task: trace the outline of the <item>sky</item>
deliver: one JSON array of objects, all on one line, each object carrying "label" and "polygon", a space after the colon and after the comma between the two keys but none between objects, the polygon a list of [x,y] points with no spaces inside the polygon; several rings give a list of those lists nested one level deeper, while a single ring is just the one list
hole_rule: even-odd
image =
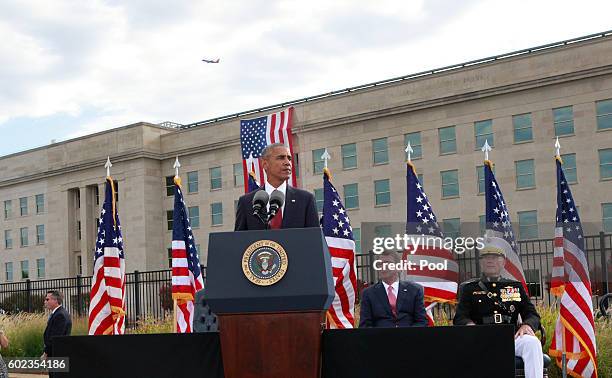
[{"label": "sky", "polygon": [[[367,83],[604,31],[611,30],[612,1],[376,0],[323,0],[293,1],[254,0],[198,1],[120,0],[65,1],[1,0],[0,8],[0,156],[142,121],[154,123],[169,121],[185,124]],[[205,64],[202,58],[220,58],[220,64]]]}]

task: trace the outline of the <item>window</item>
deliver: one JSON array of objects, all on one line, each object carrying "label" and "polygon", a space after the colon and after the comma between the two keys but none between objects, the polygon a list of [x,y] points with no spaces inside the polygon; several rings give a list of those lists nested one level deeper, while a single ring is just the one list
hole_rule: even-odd
[{"label": "window", "polygon": [[608,99],[610,100],[605,100],[596,102],[597,126],[598,130],[611,129],[612,127],[612,99]]},{"label": "window", "polygon": [[387,138],[381,138],[372,140],[373,160],[374,165],[385,164],[389,162]]},{"label": "window", "polygon": [[458,170],[451,170],[447,171],[441,171],[442,193],[442,198],[456,197],[459,196],[459,189]]},{"label": "window", "polygon": [[484,235],[486,231],[486,215],[480,215],[479,218],[479,233],[480,235]]},{"label": "window", "polygon": [[571,154],[565,154],[561,156],[563,163],[563,169],[567,183],[576,183],[577,181],[576,155],[575,153]]},{"label": "window", "polygon": [[[411,155],[411,159],[418,159],[422,157],[422,151],[421,132],[414,132],[412,133],[405,134],[404,139],[404,146],[407,146],[409,141],[413,151]],[[407,152],[406,154],[406,161],[407,159]]]},{"label": "window", "polygon": [[296,178],[299,178],[300,176],[299,163],[299,153],[294,153],[294,159],[292,167],[293,168],[295,172]]},{"label": "window", "polygon": [[98,205],[100,204],[100,191],[98,186],[96,185],[95,184],[93,191],[94,189],[95,204]]},{"label": "window", "polygon": [[77,270],[77,274],[80,275],[82,275],[83,271],[82,266],[82,258],[81,254],[78,254],[76,257]]},{"label": "window", "polygon": [[541,284],[540,269],[524,269],[524,273],[528,291],[530,297],[541,297]]},{"label": "window", "polygon": [[320,189],[314,189],[314,193],[316,204],[317,211],[322,214],[324,199],[324,192],[322,188]]},{"label": "window", "polygon": [[13,279],[13,264],[12,262],[9,262],[5,263],[5,275],[6,281],[12,281]]},{"label": "window", "polygon": [[5,230],[4,233],[5,245],[5,249],[10,249],[13,247],[13,243],[12,239],[11,230]]},{"label": "window", "polygon": [[442,223],[443,233],[444,231],[444,236],[447,237],[456,238],[460,236],[460,218],[452,218],[448,219],[444,219]]},{"label": "window", "polygon": [[115,202],[118,202],[119,200],[119,187],[118,182],[117,180],[113,180],[113,184],[115,192]]},{"label": "window", "polygon": [[533,210],[534,211],[528,211],[518,212],[519,232],[519,238],[524,240],[525,239],[534,239],[538,238],[539,232],[538,233],[537,215],[537,211]]},{"label": "window", "polygon": [[357,167],[357,151],[355,142],[350,144],[346,144],[341,146],[341,150],[342,158],[343,169],[351,169]]},{"label": "window", "polygon": [[612,179],[612,148],[608,149],[599,150],[600,170],[600,179]]},{"label": "window", "polygon": [[532,158],[528,160],[517,161],[515,162],[516,178],[516,185],[517,189],[531,188],[535,187],[534,161]]},{"label": "window", "polygon": [[384,205],[389,205],[391,201],[390,194],[390,183],[389,179],[380,180],[374,181],[375,191],[375,206]]},{"label": "window", "polygon": [[197,171],[187,172],[188,186],[188,193],[193,193],[198,192],[198,173]]},{"label": "window", "polygon": [[322,157],[325,151],[325,149],[317,149],[312,151],[313,170],[313,174],[320,174],[323,172],[324,166],[324,160]]},{"label": "window", "polygon": [[77,221],[77,238],[78,240],[82,240],[82,234],[81,221]]},{"label": "window", "polygon": [[10,200],[5,200],[4,203],[4,216],[6,220],[12,216],[12,201]]},{"label": "window", "polygon": [[392,230],[391,225],[385,224],[387,225],[379,225],[374,227],[374,233],[376,237],[390,237],[392,233]]},{"label": "window", "polygon": [[514,143],[524,142],[533,140],[532,121],[531,113],[525,113],[527,114],[514,115],[512,118],[514,133]]},{"label": "window", "polygon": [[36,213],[39,214],[44,213],[45,209],[44,200],[44,194],[39,194],[35,196],[36,208]]},{"label": "window", "polygon": [[200,226],[200,219],[199,206],[195,206],[191,207],[188,207],[189,225],[193,228],[199,228]]},{"label": "window", "polygon": [[241,163],[240,163],[233,164],[233,166],[234,187],[242,186],[244,185],[243,174],[243,168]]},{"label": "window", "polygon": [[21,268],[21,279],[28,279],[29,277],[29,261],[27,260],[25,260],[20,262]]},{"label": "window", "polygon": [[168,267],[171,268],[172,268],[172,248],[167,248],[168,263]]},{"label": "window", "polygon": [[166,176],[165,180],[166,182],[166,195],[169,196],[173,196],[174,194],[174,176]]},{"label": "window", "polygon": [[215,168],[210,168],[210,182],[211,190],[220,189],[222,188],[222,176],[221,167],[213,167]]},{"label": "window", "polygon": [[223,210],[222,203],[220,202],[218,203],[212,203],[211,206],[211,223],[213,226],[218,225],[222,225],[223,223]]},{"label": "window", "polygon": [[44,225],[37,225],[36,228],[36,234],[37,244],[40,245],[45,243],[45,229]]},{"label": "window", "polygon": [[167,218],[167,230],[171,231],[172,229],[173,231],[173,210],[168,210],[167,212],[166,210]]},{"label": "window", "polygon": [[361,232],[360,228],[353,228],[352,231],[355,243],[355,249],[356,253],[361,253]]},{"label": "window", "polygon": [[475,149],[481,149],[484,144],[486,140],[491,147],[495,146],[494,145],[494,138],[492,126],[492,120],[485,120],[479,121],[474,123],[475,141]]},{"label": "window", "polygon": [[75,198],[74,196],[76,208],[80,208],[80,202],[81,204],[80,197],[80,188],[79,190],[78,188],[74,190]]},{"label": "window", "polygon": [[20,214],[21,216],[25,216],[28,215],[28,201],[27,197],[23,197],[19,199],[20,205]]},{"label": "window", "polygon": [[37,278],[40,279],[45,277],[45,259],[43,258],[41,258],[36,260],[37,266]]},{"label": "window", "polygon": [[553,109],[553,113],[554,125],[555,136],[571,135],[574,134],[573,111],[572,105],[564,107]]},{"label": "window", "polygon": [[602,204],[602,222],[603,226],[602,228],[604,232],[612,232],[612,203],[606,203]]},{"label": "window", "polygon": [[477,173],[477,186],[478,194],[482,194],[485,193],[485,174],[484,165],[476,167]]},{"label": "window", "polygon": [[26,227],[22,228],[20,228],[20,243],[21,247],[25,247],[28,246],[28,228]]},{"label": "window", "polygon": [[451,127],[446,127],[438,129],[439,134],[440,154],[448,154],[457,152],[455,126],[449,126]]},{"label": "window", "polygon": [[358,208],[359,206],[358,183],[353,183],[355,184],[350,184],[344,185],[344,206],[348,209],[354,208]]}]

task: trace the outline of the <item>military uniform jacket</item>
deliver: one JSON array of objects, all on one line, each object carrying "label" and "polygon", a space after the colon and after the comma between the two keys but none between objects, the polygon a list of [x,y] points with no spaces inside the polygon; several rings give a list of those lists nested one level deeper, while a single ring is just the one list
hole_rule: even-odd
[{"label": "military uniform jacket", "polygon": [[465,282],[459,289],[459,301],[453,321],[454,325],[466,325],[471,321],[477,324],[512,324],[517,325],[518,315],[521,315],[522,323],[530,326],[535,333],[540,327],[540,317],[520,282],[503,278],[494,282],[483,279],[476,279]]}]

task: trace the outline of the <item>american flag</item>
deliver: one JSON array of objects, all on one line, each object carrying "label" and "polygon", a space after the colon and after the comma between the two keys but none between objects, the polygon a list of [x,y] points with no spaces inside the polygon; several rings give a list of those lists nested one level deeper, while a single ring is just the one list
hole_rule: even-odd
[{"label": "american flag", "polygon": [[336,328],[354,328],[354,312],[356,291],[355,256],[355,243],[349,218],[337,191],[330,181],[331,173],[325,167],[323,178],[324,200],[321,226],[331,255],[335,292],[334,298],[328,314],[331,319],[330,326]]},{"label": "american flag", "polygon": [[125,257],[123,249],[123,241],[119,219],[116,207],[114,183],[111,177],[107,177],[105,188],[105,199],[100,214],[94,261],[94,269],[92,281],[92,288],[90,294],[89,319],[89,335],[123,334],[125,329]]},{"label": "american flag", "polygon": [[[261,160],[261,154],[264,148],[269,145],[275,143],[282,143],[289,147],[290,152],[293,157],[293,151],[291,130],[292,122],[293,107],[290,107],[285,110],[262,117],[240,121],[241,129],[240,133],[241,143],[244,184],[245,192],[248,192],[249,186],[249,173],[254,172],[255,176],[255,180],[263,186],[265,182],[265,174]],[[297,183],[294,169],[292,175],[288,182],[291,186],[296,187]]]},{"label": "american flag", "polygon": [[185,204],[179,177],[174,177],[174,201],[173,224],[172,247],[172,297],[176,302],[176,328],[179,333],[191,333],[193,328],[194,300],[196,292],[203,288],[203,281],[198,252],[190,224],[188,212]]},{"label": "american flag", "polygon": [[506,257],[506,262],[501,276],[520,282],[528,294],[528,291],[521,262],[516,249],[517,245],[515,239],[509,212],[500,187],[497,182],[493,173],[491,161],[485,159],[484,164],[485,181],[486,222],[485,243],[488,245],[492,245],[500,248],[504,250]]},{"label": "american flag", "polygon": [[[434,325],[432,309],[438,302],[454,302],[456,298],[458,275],[458,266],[450,250],[443,248],[442,238],[443,234],[434,212],[422,185],[418,179],[414,166],[411,162],[407,162],[407,173],[406,177],[407,187],[407,211],[406,234],[415,237],[427,238],[425,242],[415,245],[410,245],[403,255],[403,259],[416,264],[413,269],[404,272],[404,278],[424,286],[424,302],[430,326]],[[439,263],[447,261],[448,270],[432,270],[425,267],[420,269],[420,264],[422,260],[432,263]]]},{"label": "american flag", "polygon": [[563,275],[566,279],[560,287],[563,291],[560,303],[560,311],[553,336],[549,353],[556,358],[557,364],[561,366],[562,354],[565,349],[567,358],[567,370],[572,376],[587,377],[597,377],[596,348],[592,300],[592,293],[586,256],[584,250],[584,240],[582,227],[579,215],[563,171],[561,158],[557,155],[556,159],[557,173],[557,203],[555,237],[555,258],[559,257],[556,252],[558,247],[562,251]]}]

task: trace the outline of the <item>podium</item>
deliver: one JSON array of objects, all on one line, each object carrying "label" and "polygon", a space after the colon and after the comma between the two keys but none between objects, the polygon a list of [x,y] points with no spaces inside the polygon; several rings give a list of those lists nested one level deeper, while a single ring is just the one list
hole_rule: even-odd
[{"label": "podium", "polygon": [[321,368],[322,333],[325,313],[330,306],[334,296],[333,280],[330,254],[320,228],[210,233],[205,298],[211,309],[218,316],[225,376],[229,378],[242,377],[319,377]]}]

